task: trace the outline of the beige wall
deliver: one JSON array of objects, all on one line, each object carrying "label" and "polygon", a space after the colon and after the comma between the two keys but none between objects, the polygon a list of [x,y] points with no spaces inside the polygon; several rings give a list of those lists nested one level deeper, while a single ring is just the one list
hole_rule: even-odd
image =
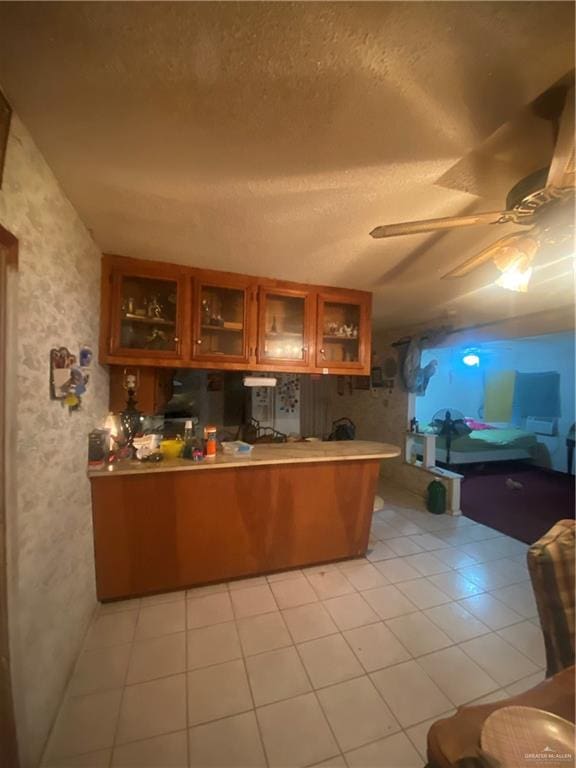
[{"label": "beige wall", "polygon": [[[344,395],[337,395],[337,377],[331,377],[330,412],[332,419],[348,416],[357,426],[357,439],[381,441],[393,444],[403,448],[405,430],[408,418],[409,396],[403,386],[398,372],[391,395],[386,389],[380,388],[368,391],[362,390],[350,390],[346,382]],[[385,358],[392,357],[398,361],[397,350],[390,346],[393,342],[409,334],[410,329],[400,329],[390,332],[381,332],[374,335],[372,345],[374,357],[373,365],[382,365]],[[401,458],[383,461],[382,466],[382,474],[387,475],[398,469]]]},{"label": "beige wall", "polygon": [[8,449],[11,457],[8,508],[11,654],[20,746],[24,768],[37,765],[72,665],[96,605],[94,583],[89,485],[86,476],[87,433],[104,419],[107,402],[107,372],[93,362],[90,383],[80,412],[70,413],[58,402],[49,400],[49,349],[63,344],[76,354],[81,343],[97,348],[100,256],[98,249],[65,196],[22,123],[15,116],[9,139],[3,185],[0,191],[0,222],[20,240],[19,270],[10,290],[10,315],[13,325],[8,373],[11,398],[7,408],[12,419]]}]

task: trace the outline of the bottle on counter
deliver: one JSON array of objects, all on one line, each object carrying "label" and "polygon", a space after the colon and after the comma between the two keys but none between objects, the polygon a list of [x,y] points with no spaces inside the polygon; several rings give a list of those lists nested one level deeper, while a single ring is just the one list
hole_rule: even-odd
[{"label": "bottle on counter", "polygon": [[182,457],[188,459],[196,461],[200,460],[203,456],[203,452],[201,444],[196,434],[195,421],[192,419],[186,421],[185,425],[184,440],[184,444],[182,453]]},{"label": "bottle on counter", "polygon": [[217,449],[217,438],[216,440],[217,427],[208,425],[204,429],[204,453],[206,457],[215,457]]}]

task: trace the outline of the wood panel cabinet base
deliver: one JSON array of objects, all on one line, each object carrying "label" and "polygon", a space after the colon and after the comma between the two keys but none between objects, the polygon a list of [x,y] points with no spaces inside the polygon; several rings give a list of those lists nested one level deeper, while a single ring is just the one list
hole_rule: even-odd
[{"label": "wood panel cabinet base", "polygon": [[364,555],[367,548],[380,460],[359,460],[310,464],[293,464],[170,473],[91,478],[97,591],[99,601],[126,598],[191,587]]}]

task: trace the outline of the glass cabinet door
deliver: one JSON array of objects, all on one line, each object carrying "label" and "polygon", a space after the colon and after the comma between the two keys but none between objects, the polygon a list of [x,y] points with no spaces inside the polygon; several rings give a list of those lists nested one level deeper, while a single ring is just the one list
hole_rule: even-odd
[{"label": "glass cabinet door", "polygon": [[305,293],[262,290],[260,296],[260,335],[258,353],[258,361],[262,363],[280,363],[284,361],[293,365],[307,366],[309,358],[308,342],[309,306],[309,295]]},{"label": "glass cabinet door", "polygon": [[220,360],[225,359],[244,361],[248,359],[247,309],[248,297],[248,287],[221,286],[200,284],[197,293],[197,333],[194,346],[194,354],[196,358]]},{"label": "glass cabinet door", "polygon": [[317,343],[317,366],[333,369],[355,369],[364,367],[365,315],[363,304],[320,295],[319,300],[318,336]]},{"label": "glass cabinet door", "polygon": [[179,305],[181,284],[179,280],[127,274],[116,274],[118,305],[116,309],[118,320],[112,342],[113,349],[125,351],[146,351],[158,356],[172,355],[177,356],[180,350],[179,325]]}]

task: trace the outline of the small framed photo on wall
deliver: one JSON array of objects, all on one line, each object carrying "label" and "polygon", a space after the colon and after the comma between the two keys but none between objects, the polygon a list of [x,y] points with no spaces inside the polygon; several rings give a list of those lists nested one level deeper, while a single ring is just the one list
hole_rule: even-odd
[{"label": "small framed photo on wall", "polygon": [[369,390],[371,386],[371,381],[370,376],[354,376],[354,388],[357,390]]}]

